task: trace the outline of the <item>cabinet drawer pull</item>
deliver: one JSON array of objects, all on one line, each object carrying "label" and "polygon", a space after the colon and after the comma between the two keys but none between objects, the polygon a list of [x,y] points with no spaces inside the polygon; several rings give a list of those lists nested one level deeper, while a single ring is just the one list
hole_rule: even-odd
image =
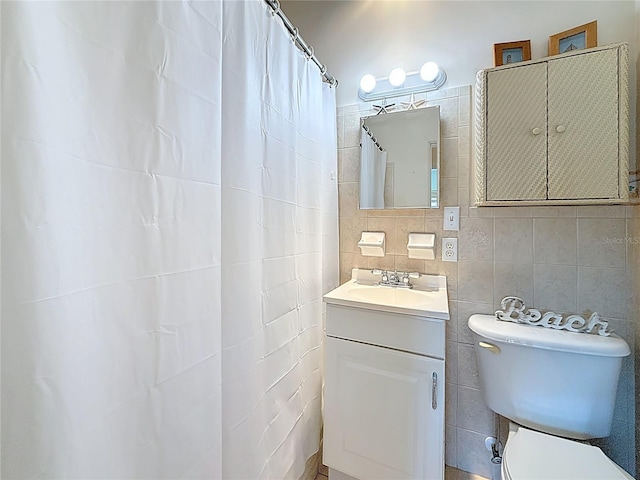
[{"label": "cabinet drawer pull", "polygon": [[501,350],[498,346],[490,343],[480,341],[478,344],[481,348],[484,348],[495,354],[499,354]]},{"label": "cabinet drawer pull", "polygon": [[534,135],[538,135],[543,131],[540,128],[536,127],[532,129],[532,134]]},{"label": "cabinet drawer pull", "polygon": [[565,131],[566,129],[567,128],[563,125],[559,125],[556,127],[556,131],[559,133],[561,133]]},{"label": "cabinet drawer pull", "polygon": [[437,373],[433,372],[432,375],[432,409],[435,410],[437,409]]}]

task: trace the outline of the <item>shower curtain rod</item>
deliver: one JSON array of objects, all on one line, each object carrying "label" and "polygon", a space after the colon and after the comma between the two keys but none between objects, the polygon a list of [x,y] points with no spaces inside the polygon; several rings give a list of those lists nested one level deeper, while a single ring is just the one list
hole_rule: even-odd
[{"label": "shower curtain rod", "polygon": [[321,64],[315,55],[313,47],[307,44],[299,34],[298,28],[294,26],[281,9],[279,0],[264,0],[271,9],[273,15],[277,14],[282,20],[285,26],[293,38],[294,44],[310,59],[318,66],[325,82],[329,83],[332,86],[337,87],[338,81],[336,78],[327,73],[327,69],[325,65]]}]

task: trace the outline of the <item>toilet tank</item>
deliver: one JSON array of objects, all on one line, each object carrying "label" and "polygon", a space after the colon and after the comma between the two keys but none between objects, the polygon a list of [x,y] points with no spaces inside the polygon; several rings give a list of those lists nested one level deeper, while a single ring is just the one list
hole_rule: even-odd
[{"label": "toilet tank", "polygon": [[577,439],[606,437],[610,433],[622,358],[630,354],[630,348],[624,340],[614,335],[607,337],[597,335],[570,332],[497,320],[494,316],[476,314],[469,317],[468,326],[473,331],[479,378],[485,402],[493,411],[522,425],[551,434]]}]

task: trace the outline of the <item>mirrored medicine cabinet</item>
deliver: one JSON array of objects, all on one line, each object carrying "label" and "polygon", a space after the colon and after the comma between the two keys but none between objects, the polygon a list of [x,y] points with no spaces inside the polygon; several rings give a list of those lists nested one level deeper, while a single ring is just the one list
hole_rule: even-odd
[{"label": "mirrored medicine cabinet", "polygon": [[439,208],[440,126],[439,106],[427,107],[370,116],[361,119],[361,141],[359,209]]}]

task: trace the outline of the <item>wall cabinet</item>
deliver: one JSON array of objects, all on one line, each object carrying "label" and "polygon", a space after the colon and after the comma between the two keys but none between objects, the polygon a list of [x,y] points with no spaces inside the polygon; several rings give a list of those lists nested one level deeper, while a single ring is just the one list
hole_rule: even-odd
[{"label": "wall cabinet", "polygon": [[618,44],[576,51],[548,58],[484,70],[478,73],[476,87],[476,205],[563,204],[580,204],[621,203],[628,199],[629,127],[628,69],[628,44]]},{"label": "wall cabinet", "polygon": [[[445,322],[440,320],[331,305],[327,305],[327,336],[325,346],[324,435],[323,462],[330,467],[330,479],[333,469],[356,479],[442,479],[444,474],[444,352]],[[404,331],[405,340],[398,334],[381,336],[381,342],[375,341],[375,331],[384,329]],[[412,346],[416,337],[426,340],[419,346],[424,351],[416,352]],[[369,329],[359,329],[363,322]]]}]

